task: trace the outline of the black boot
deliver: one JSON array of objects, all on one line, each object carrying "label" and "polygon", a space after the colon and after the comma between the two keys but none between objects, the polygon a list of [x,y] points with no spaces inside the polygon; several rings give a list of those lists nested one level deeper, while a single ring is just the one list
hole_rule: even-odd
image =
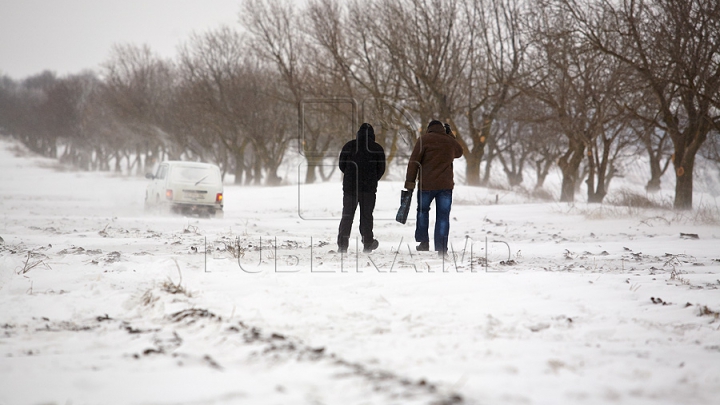
[{"label": "black boot", "polygon": [[420,244],[416,246],[416,250],[419,251],[429,251],[429,241],[424,241],[426,242],[420,242]]},{"label": "black boot", "polygon": [[349,238],[347,237],[338,236],[337,240],[338,248],[338,252],[341,253],[347,253],[348,248],[349,244]]},{"label": "black boot", "polygon": [[364,248],[363,252],[365,253],[369,253],[378,248],[379,247],[379,243],[376,239],[372,239],[374,240],[368,244],[364,244]]}]

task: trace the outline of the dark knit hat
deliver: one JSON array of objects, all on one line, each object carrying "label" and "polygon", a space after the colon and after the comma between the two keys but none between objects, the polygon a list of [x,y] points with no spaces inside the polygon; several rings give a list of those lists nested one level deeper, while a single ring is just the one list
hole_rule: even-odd
[{"label": "dark knit hat", "polygon": [[437,120],[431,120],[427,127],[427,132],[445,132],[445,130],[442,122]]}]

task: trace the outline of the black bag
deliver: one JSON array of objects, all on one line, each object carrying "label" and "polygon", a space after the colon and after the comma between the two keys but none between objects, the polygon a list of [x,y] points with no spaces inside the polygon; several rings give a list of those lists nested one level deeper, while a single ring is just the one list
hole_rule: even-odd
[{"label": "black bag", "polygon": [[400,206],[397,213],[396,217],[396,221],[404,224],[406,223],[410,208],[412,199],[412,192],[407,190],[402,190],[401,193]]}]

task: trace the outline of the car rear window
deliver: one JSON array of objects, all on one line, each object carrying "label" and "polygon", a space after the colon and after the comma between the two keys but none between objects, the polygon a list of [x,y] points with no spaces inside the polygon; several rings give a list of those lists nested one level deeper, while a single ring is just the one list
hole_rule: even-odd
[{"label": "car rear window", "polygon": [[197,185],[204,184],[216,184],[220,183],[220,176],[218,171],[213,168],[207,167],[193,167],[180,166],[172,168],[170,180],[179,183],[192,183]]}]

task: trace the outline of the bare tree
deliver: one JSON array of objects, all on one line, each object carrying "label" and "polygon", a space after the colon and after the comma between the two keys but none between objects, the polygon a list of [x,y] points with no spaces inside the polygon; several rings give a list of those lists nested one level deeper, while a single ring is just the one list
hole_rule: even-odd
[{"label": "bare tree", "polygon": [[162,159],[161,154],[169,153],[171,158],[178,158],[181,153],[168,138],[169,118],[165,113],[169,104],[174,77],[170,64],[160,59],[147,46],[115,45],[110,57],[103,65],[104,88],[105,96],[118,118],[129,131],[139,135],[145,148],[146,162]]},{"label": "bare tree", "polygon": [[187,105],[186,109],[194,119],[206,128],[206,132],[198,132],[205,150],[214,150],[213,145],[218,141],[234,160],[235,183],[241,183],[246,169],[245,159],[247,147],[251,144],[250,134],[251,130],[243,118],[247,109],[252,108],[252,100],[245,90],[249,80],[246,74],[247,49],[238,33],[230,28],[225,27],[200,35],[193,35],[188,43],[180,51],[180,66],[185,92],[182,102]]},{"label": "bare tree", "polygon": [[399,97],[400,90],[399,79],[392,64],[378,42],[376,32],[378,28],[376,18],[380,14],[376,3],[355,1],[348,3],[342,3],[337,0],[315,0],[308,3],[307,13],[311,22],[308,28],[309,35],[318,50],[311,63],[318,71],[327,72],[328,80],[335,84],[336,90],[348,98],[355,100],[362,120],[374,125],[378,143],[383,144],[387,152],[388,165],[399,155],[409,155],[419,128],[412,118],[408,119],[405,108]]},{"label": "bare tree", "polygon": [[372,28],[375,43],[382,49],[384,60],[389,61],[402,87],[399,97],[407,101],[422,123],[428,123],[431,118],[446,119],[454,109],[454,102],[457,85],[455,79],[459,75],[461,59],[456,24],[458,9],[456,1],[433,1],[411,0],[399,1],[381,0],[376,3],[373,12],[375,19]]},{"label": "bare tree", "polygon": [[52,128],[52,119],[49,113],[49,104],[48,94],[58,81],[56,74],[47,70],[39,74],[31,76],[23,80],[15,95],[15,109],[16,116],[11,117],[15,127],[14,136],[18,138],[34,152],[50,157],[54,157],[57,149],[57,137]]},{"label": "bare tree", "polygon": [[587,179],[586,178],[588,202],[594,203],[598,203],[602,202],[608,191],[611,180],[618,174],[619,169],[618,165],[620,160],[625,157],[624,152],[632,145],[633,139],[627,126],[622,122],[615,121],[605,124],[603,130],[593,139],[594,141],[589,150],[587,164],[588,168]]},{"label": "bare tree", "polygon": [[616,101],[623,72],[614,61],[589,47],[580,36],[574,34],[573,21],[564,13],[552,8],[541,5],[536,8],[533,24],[535,41],[532,46],[535,52],[532,82],[523,90],[530,96],[542,102],[552,113],[549,118],[556,120],[567,140],[567,148],[557,162],[563,174],[560,200],[564,202],[574,201],[574,194],[581,176],[579,169],[587,155],[588,182],[588,202],[600,202],[604,198],[608,170],[612,168],[609,161],[612,148],[616,148],[617,134],[623,133]]},{"label": "bare tree", "polygon": [[535,99],[524,96],[516,97],[506,106],[496,120],[495,133],[489,145],[496,145],[494,149],[487,152],[496,154],[495,159],[499,160],[510,186],[520,185],[524,180],[524,174],[527,165],[531,165],[536,175],[536,182],[534,187],[537,191],[542,188],[546,177],[560,155],[561,146],[560,131],[551,127],[552,121],[548,119],[547,109]]},{"label": "bare tree", "polygon": [[[68,92],[66,96],[73,99],[72,112],[68,111],[69,115],[76,117],[75,122],[70,130],[65,136],[65,147],[60,160],[64,162],[68,162],[79,168],[86,170],[110,170],[111,150],[118,154],[130,139],[117,131],[118,124],[114,113],[109,107],[102,93],[103,84],[96,76],[89,74],[69,78],[66,87]],[[115,168],[118,172],[120,163],[118,158]]]},{"label": "bare tree", "polygon": [[[521,2],[514,0],[464,0],[463,5],[463,19],[460,23],[468,28],[463,41],[467,43],[464,51],[470,59],[463,69],[464,80],[461,88],[464,99],[461,117],[466,118],[467,132],[461,139],[465,151],[467,183],[471,185],[486,183],[489,176],[490,159],[493,153],[485,157],[485,145],[491,142],[492,127],[502,110],[518,95],[517,82],[527,49],[527,41],[522,30],[523,7]],[[480,164],[483,158],[487,159],[485,180],[480,179]]]},{"label": "bare tree", "polygon": [[508,185],[511,187],[519,186],[523,182],[525,165],[533,151],[530,149],[531,143],[527,142],[527,138],[530,133],[527,129],[526,123],[517,120],[507,119],[504,117],[499,117],[494,121],[496,122],[495,129],[497,133],[494,137],[496,141],[496,145],[497,157],[501,164],[508,181]]},{"label": "bare tree", "polygon": [[[517,134],[510,140],[502,141],[522,144],[510,150],[528,151],[524,159],[531,164],[536,176],[534,191],[539,192],[543,189],[545,180],[566,147],[567,143],[558,122],[554,118],[551,109],[537,99],[524,95],[520,95],[511,102],[505,110],[502,119],[510,122],[517,130]],[[516,153],[516,161],[520,160]]]},{"label": "bare tree", "polygon": [[306,184],[315,182],[318,169],[323,167],[323,160],[327,157],[329,146],[336,136],[332,134],[320,134],[319,127],[305,121],[303,115],[304,102],[315,97],[309,89],[308,80],[310,73],[307,62],[303,60],[310,51],[306,33],[300,25],[300,15],[291,2],[284,0],[245,0],[241,22],[251,35],[251,45],[258,55],[277,72],[284,86],[276,89],[275,97],[279,100],[294,106],[298,119],[298,150],[307,161]]},{"label": "bare tree", "polygon": [[710,161],[720,164],[720,131],[712,131],[707,142],[706,146],[701,150],[702,156]]},{"label": "bare tree", "polygon": [[655,98],[654,102],[659,106],[656,123],[657,127],[668,132],[674,146],[673,162],[676,179],[674,208],[679,209],[691,209],[693,197],[693,171],[696,155],[712,130],[717,129],[720,115],[720,3],[715,1],[697,0],[596,0],[591,2],[575,0],[562,0],[566,8],[580,24],[583,35],[598,49],[632,68],[643,81]]},{"label": "bare tree", "polygon": [[636,142],[635,146],[639,153],[645,153],[648,157],[650,176],[645,188],[649,192],[655,192],[660,190],[662,176],[664,175],[672,161],[672,144],[668,132],[657,125],[659,121],[658,115],[660,110],[655,97],[647,88],[641,80],[634,75],[638,80],[628,81],[629,90],[626,94],[622,107],[628,116],[628,125],[634,135]]}]

